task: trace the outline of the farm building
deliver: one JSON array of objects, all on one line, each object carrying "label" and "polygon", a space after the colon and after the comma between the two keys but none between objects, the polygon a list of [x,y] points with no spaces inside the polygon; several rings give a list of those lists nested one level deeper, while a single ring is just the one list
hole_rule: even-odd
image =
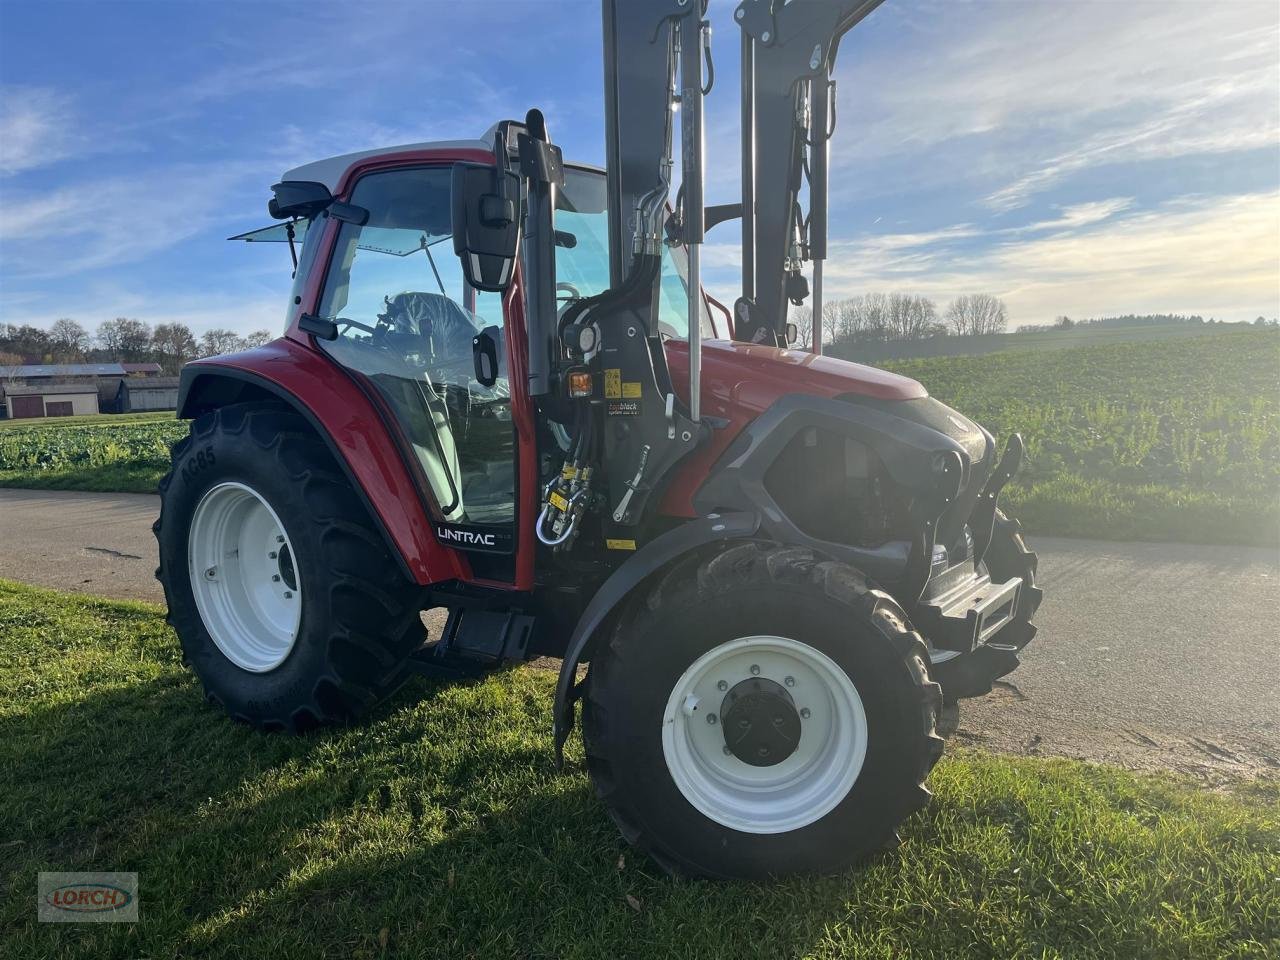
[{"label": "farm building", "polygon": [[5,369],[5,377],[10,380],[30,384],[36,381],[65,381],[76,378],[121,377],[126,375],[126,366],[119,363],[89,363],[85,364],[38,364],[22,365]]},{"label": "farm building", "polygon": [[16,419],[67,416],[94,415],[99,412],[97,387],[91,383],[40,383],[20,385],[9,384],[2,389],[7,403],[9,418]]},{"label": "farm building", "polygon": [[121,364],[128,376],[135,377],[158,377],[163,373],[161,365],[155,362],[141,363],[132,363],[126,362]]},{"label": "farm building", "polygon": [[131,377],[120,380],[114,404],[115,412],[124,413],[154,411],[176,410],[178,397],[179,378],[175,377]]}]

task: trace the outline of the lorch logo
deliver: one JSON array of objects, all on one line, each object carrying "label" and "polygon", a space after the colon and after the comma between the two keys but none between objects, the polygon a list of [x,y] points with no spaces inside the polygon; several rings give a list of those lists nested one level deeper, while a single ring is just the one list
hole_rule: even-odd
[{"label": "lorch logo", "polygon": [[138,920],[138,873],[42,873],[38,877],[38,919],[43,922],[113,922]]}]

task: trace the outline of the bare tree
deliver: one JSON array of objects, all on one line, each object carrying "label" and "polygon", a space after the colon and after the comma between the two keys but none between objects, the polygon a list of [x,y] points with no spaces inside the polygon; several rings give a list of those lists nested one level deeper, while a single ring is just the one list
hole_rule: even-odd
[{"label": "bare tree", "polygon": [[184,323],[170,323],[156,325],[152,338],[152,350],[165,373],[169,375],[176,375],[183,365],[199,355],[199,345],[192,331]]},{"label": "bare tree", "polygon": [[1007,329],[1008,321],[1007,308],[1001,299],[991,294],[982,293],[957,297],[950,305],[946,314],[946,323],[956,335],[976,335],[1002,333]]},{"label": "bare tree", "polygon": [[277,338],[269,330],[259,330],[250,333],[244,338],[246,346],[250,348],[254,348],[262,346]]},{"label": "bare tree", "polygon": [[890,339],[907,340],[920,339],[930,334],[937,321],[936,307],[932,301],[925,297],[893,292],[887,299],[886,308],[886,325]]},{"label": "bare tree", "polygon": [[62,318],[55,321],[50,327],[49,336],[54,360],[61,363],[80,361],[91,346],[91,339],[85,328],[70,318]]},{"label": "bare tree", "polygon": [[790,346],[800,349],[809,350],[812,344],[812,311],[810,306],[797,307],[793,306],[788,316],[788,321],[796,325],[797,331],[796,341]]},{"label": "bare tree", "polygon": [[869,293],[839,301],[839,339],[864,340],[881,340],[886,338],[888,309],[888,298],[882,293]]},{"label": "bare tree", "polygon": [[98,325],[97,340],[101,348],[119,362],[138,362],[146,360],[151,348],[152,331],[146,323],[134,319],[124,318],[116,318]]},{"label": "bare tree", "polygon": [[0,352],[0,386],[10,383],[17,383],[19,370],[24,366],[23,357],[15,353],[5,352]]},{"label": "bare tree", "polygon": [[822,332],[824,348],[834,343],[840,338],[841,318],[841,310],[840,303],[836,301],[825,301],[822,307]]},{"label": "bare tree", "polygon": [[233,331],[217,328],[205,332],[200,341],[200,355],[206,357],[236,352],[246,348],[246,341]]}]

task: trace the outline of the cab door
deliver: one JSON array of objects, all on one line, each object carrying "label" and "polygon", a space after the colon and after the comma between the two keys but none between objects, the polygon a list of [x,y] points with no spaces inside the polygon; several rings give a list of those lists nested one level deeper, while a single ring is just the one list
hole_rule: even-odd
[{"label": "cab door", "polygon": [[[517,446],[508,370],[506,323],[501,295],[476,290],[467,283],[451,244],[451,166],[433,165],[369,172],[357,180],[349,201],[358,211],[340,225],[316,313],[336,325],[337,339],[317,342],[338,362],[374,388],[397,433],[405,459],[418,478],[438,538],[444,544],[467,552],[477,578],[512,582],[517,511]],[[473,341],[483,334],[497,341],[498,368],[492,382],[476,380]]]}]

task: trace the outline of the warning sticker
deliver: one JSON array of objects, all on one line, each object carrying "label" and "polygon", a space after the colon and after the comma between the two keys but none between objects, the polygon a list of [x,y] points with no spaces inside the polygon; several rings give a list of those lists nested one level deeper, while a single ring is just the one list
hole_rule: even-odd
[{"label": "warning sticker", "polygon": [[623,395],[622,389],[621,372],[619,368],[605,369],[605,399],[621,399]]},{"label": "warning sticker", "polygon": [[557,492],[552,491],[548,498],[549,502],[560,511],[567,511],[569,507],[569,501]]},{"label": "warning sticker", "polygon": [[639,401],[631,400],[614,400],[607,403],[607,416],[619,416],[632,417],[639,416],[640,412],[640,405]]},{"label": "warning sticker", "polygon": [[640,399],[642,396],[642,386],[640,382],[625,382],[622,385],[621,397],[627,399]]},{"label": "warning sticker", "polygon": [[610,550],[620,550],[635,551],[637,548],[636,541],[631,539],[606,539],[606,547]]}]

